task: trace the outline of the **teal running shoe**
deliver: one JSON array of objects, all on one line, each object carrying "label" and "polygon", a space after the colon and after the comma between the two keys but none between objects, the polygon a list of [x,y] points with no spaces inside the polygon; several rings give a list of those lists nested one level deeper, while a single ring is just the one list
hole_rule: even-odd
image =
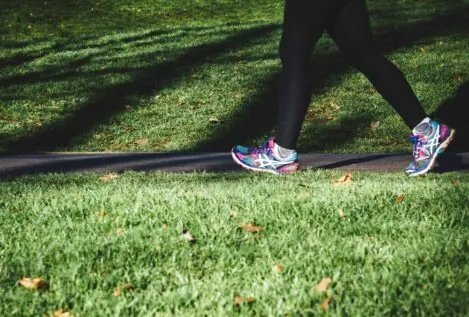
[{"label": "teal running shoe", "polygon": [[275,142],[274,138],[271,138],[258,147],[251,147],[251,148],[238,145],[232,148],[231,153],[234,161],[242,167],[248,170],[259,172],[265,172],[279,175],[294,172],[299,169],[298,157],[296,152],[292,153],[289,157],[281,160],[276,157],[274,153]]},{"label": "teal running shoe", "polygon": [[453,139],[456,131],[445,125],[429,119],[426,119],[413,130],[413,134],[409,137],[409,141],[413,144],[413,156],[414,160],[408,166],[405,171],[408,176],[415,176],[424,175],[434,168],[438,155],[444,152],[444,151]]}]

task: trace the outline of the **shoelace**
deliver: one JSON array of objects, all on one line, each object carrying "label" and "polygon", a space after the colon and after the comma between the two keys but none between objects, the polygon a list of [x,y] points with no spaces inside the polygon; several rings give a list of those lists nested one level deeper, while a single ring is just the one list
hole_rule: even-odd
[{"label": "shoelace", "polygon": [[268,155],[271,156],[272,152],[269,146],[268,147],[269,141],[270,140],[267,140],[258,147],[255,147],[252,151],[252,153],[258,155],[256,154],[267,152]]},{"label": "shoelace", "polygon": [[425,153],[425,145],[428,143],[426,139],[421,137],[417,135],[411,135],[410,137],[409,135],[409,140],[413,145],[413,157],[415,162],[416,162],[421,159],[425,158],[427,157],[421,157],[420,153],[421,153],[422,149]]}]

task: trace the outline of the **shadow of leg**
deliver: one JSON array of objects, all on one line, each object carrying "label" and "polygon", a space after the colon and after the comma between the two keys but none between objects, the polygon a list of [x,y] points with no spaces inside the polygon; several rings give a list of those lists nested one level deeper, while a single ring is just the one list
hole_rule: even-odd
[{"label": "shadow of leg", "polygon": [[461,85],[457,91],[455,96],[443,102],[431,116],[440,121],[456,129],[456,136],[453,142],[448,148],[448,152],[465,152],[469,151],[469,125],[468,121],[469,115],[469,81]]}]

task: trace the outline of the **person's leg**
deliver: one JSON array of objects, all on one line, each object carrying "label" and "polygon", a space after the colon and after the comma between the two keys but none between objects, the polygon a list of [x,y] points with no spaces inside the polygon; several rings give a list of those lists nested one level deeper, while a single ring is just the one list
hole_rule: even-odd
[{"label": "person's leg", "polygon": [[277,144],[286,149],[295,149],[297,141],[310,99],[310,89],[309,62],[316,43],[325,31],[331,16],[331,9],[338,0],[285,0],[283,32],[280,44],[280,55],[282,63],[282,73],[280,83],[279,107],[278,120],[275,139]]},{"label": "person's leg", "polygon": [[360,71],[366,76],[385,100],[389,102],[411,129],[420,123],[427,115],[401,71],[393,64],[386,59],[376,48],[374,43],[369,21],[368,11],[364,0],[348,0],[346,4],[337,14],[333,22],[328,27],[328,32],[349,61]]},{"label": "person's leg", "polygon": [[412,130],[413,155],[414,160],[405,171],[410,176],[423,175],[432,169],[435,164],[437,156],[444,151],[453,138],[455,131],[443,124],[433,121],[428,117],[401,71],[384,57],[375,47],[369,21],[365,0],[348,0],[347,4],[339,10],[333,22],[328,27],[328,31],[340,49],[357,69],[366,75],[378,91],[394,108]]},{"label": "person's leg", "polygon": [[308,72],[310,57],[316,43],[325,30],[331,16],[332,8],[345,0],[285,0],[285,6],[283,32],[280,44],[280,55],[282,63],[282,72],[280,86],[278,122],[276,132],[276,137],[270,139],[259,147],[233,146],[231,153],[233,158],[236,163],[249,170],[279,174],[294,172],[298,169],[298,157],[295,150],[297,140],[306,112],[309,102],[310,86]]}]

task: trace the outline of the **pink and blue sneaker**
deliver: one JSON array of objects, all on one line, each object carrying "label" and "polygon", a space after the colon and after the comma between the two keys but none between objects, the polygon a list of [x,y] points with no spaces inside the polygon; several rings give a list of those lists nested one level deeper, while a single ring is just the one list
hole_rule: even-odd
[{"label": "pink and blue sneaker", "polygon": [[409,176],[416,176],[423,175],[430,171],[435,166],[437,157],[442,153],[443,153],[454,137],[456,131],[446,125],[439,123],[428,118],[426,118],[418,125],[413,129],[412,134],[409,138],[413,145],[413,156],[414,160],[408,166],[405,171]]},{"label": "pink and blue sneaker", "polygon": [[234,161],[242,167],[248,170],[259,172],[266,172],[279,175],[294,172],[299,169],[298,156],[295,150],[292,154],[285,158],[280,159],[275,152],[275,142],[274,138],[270,138],[259,147],[251,147],[251,148],[238,145],[232,148],[231,153]]}]

